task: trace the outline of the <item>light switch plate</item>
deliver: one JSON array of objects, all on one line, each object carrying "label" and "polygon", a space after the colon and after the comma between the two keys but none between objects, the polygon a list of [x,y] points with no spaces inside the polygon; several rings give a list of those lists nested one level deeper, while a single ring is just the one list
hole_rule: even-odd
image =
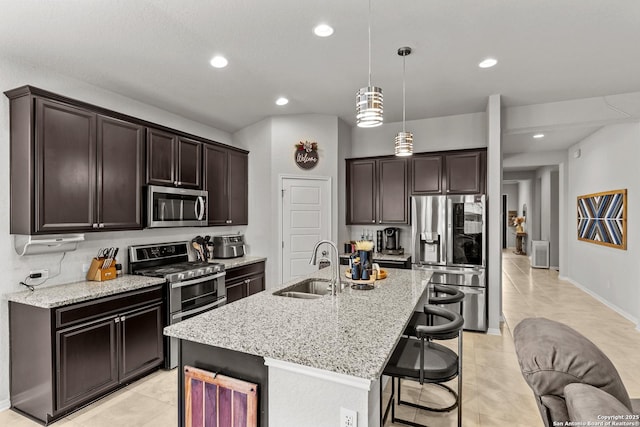
[{"label": "light switch plate", "polygon": [[340,427],[357,427],[357,411],[352,410],[341,407],[340,412]]}]

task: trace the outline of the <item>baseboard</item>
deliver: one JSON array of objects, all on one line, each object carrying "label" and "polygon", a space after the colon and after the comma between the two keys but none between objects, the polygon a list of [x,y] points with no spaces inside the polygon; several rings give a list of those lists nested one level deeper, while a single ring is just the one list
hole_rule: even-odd
[{"label": "baseboard", "polygon": [[634,316],[628,313],[616,305],[610,302],[598,294],[582,285],[574,280],[570,278],[564,278],[561,280],[565,280],[572,284],[578,288],[591,296],[606,306],[619,314],[623,317],[637,325],[636,329],[640,331],[640,325],[638,319]]},{"label": "baseboard", "polygon": [[0,402],[0,411],[3,411],[9,409],[11,406],[10,399],[6,399],[1,401]]},{"label": "baseboard", "polygon": [[502,334],[499,328],[488,328],[487,333],[487,335],[492,335],[501,336]]}]

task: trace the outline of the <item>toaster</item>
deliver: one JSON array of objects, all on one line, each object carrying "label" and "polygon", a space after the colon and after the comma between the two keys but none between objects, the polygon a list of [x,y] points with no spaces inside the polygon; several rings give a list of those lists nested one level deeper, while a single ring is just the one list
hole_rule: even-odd
[{"label": "toaster", "polygon": [[236,234],[232,235],[228,235],[212,236],[212,242],[214,246],[213,251],[213,258],[233,258],[245,256],[244,235]]}]

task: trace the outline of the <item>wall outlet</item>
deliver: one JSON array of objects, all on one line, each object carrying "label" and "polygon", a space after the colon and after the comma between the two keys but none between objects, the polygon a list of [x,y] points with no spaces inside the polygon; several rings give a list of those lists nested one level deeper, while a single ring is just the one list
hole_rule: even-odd
[{"label": "wall outlet", "polygon": [[90,266],[90,264],[86,264],[86,263],[82,265],[82,273],[87,273],[89,270]]},{"label": "wall outlet", "polygon": [[33,279],[37,280],[44,280],[48,278],[49,276],[49,270],[47,269],[40,269],[38,270],[34,270],[30,271],[29,275],[32,276],[40,276]]},{"label": "wall outlet", "polygon": [[357,427],[357,411],[352,410],[341,407],[340,410],[340,427]]}]

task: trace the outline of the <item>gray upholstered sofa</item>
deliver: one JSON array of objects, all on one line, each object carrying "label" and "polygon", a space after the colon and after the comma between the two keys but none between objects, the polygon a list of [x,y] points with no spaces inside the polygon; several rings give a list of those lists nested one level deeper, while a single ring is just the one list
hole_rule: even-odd
[{"label": "gray upholstered sofa", "polygon": [[564,425],[568,421],[603,421],[602,417],[619,415],[633,421],[633,414],[640,414],[640,400],[631,400],[613,364],[597,346],[575,330],[561,323],[543,318],[529,318],[520,322],[514,330],[514,339],[517,356],[523,376],[533,391],[545,426]]}]

